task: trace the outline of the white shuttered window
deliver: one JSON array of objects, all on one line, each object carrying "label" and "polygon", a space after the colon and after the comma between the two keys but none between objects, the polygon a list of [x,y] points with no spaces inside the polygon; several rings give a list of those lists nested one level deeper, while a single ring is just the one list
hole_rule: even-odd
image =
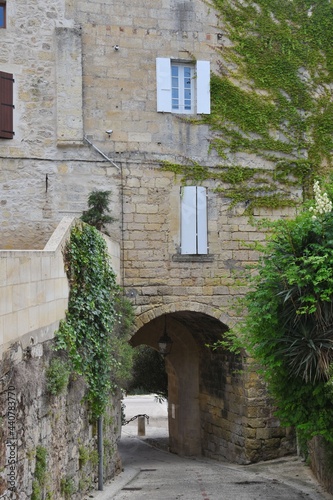
[{"label": "white shuttered window", "polygon": [[207,224],[207,195],[206,188],[198,186],[187,186],[181,188],[181,254],[208,254]]},{"label": "white shuttered window", "polygon": [[207,61],[197,61],[196,64],[176,62],[168,58],[156,58],[156,65],[157,97],[157,112],[187,113],[210,114],[210,63]]}]

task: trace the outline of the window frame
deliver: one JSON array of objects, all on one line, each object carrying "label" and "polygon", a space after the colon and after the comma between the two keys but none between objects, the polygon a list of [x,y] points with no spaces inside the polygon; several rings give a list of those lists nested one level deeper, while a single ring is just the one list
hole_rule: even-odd
[{"label": "window frame", "polygon": [[192,110],[185,113],[186,114],[210,114],[210,61],[186,61],[162,57],[156,58],[156,73],[157,95],[157,112],[168,112],[178,114],[184,114],[181,110],[172,110],[172,78],[171,69],[172,65],[193,66],[194,70],[193,77],[193,85]]},{"label": "window frame", "polygon": [[[2,0],[0,0],[0,9],[3,13],[3,24],[0,24],[0,29],[6,29],[6,1]],[[0,16],[0,21],[1,19],[1,14]]]},{"label": "window frame", "polygon": [[[195,91],[195,86],[194,82],[195,76],[195,66],[192,64],[188,64],[176,62],[171,61],[171,108],[172,112],[176,113],[185,114],[193,114],[195,102],[194,103]],[[174,97],[174,91],[178,91],[178,97]],[[190,96],[186,96],[186,90],[189,90]],[[186,71],[189,70],[190,74],[189,76],[186,76]],[[186,105],[186,101],[190,101],[190,105]],[[174,75],[174,70],[177,70],[177,75]],[[178,84],[176,87],[175,83],[176,78]],[[189,83],[184,80],[189,79]],[[175,105],[176,100],[179,102]]]}]

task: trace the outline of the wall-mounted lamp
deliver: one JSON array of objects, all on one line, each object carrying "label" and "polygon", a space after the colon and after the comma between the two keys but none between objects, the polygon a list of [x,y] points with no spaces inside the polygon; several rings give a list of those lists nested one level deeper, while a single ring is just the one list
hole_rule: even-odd
[{"label": "wall-mounted lamp", "polygon": [[114,48],[115,51],[118,51],[119,49],[119,45],[115,45]]},{"label": "wall-mounted lamp", "polygon": [[111,128],[110,130],[106,130],[105,133],[108,134],[109,138],[110,138],[110,137],[113,132],[113,131]]},{"label": "wall-mounted lamp", "polygon": [[172,343],[173,343],[171,339],[167,334],[166,327],[166,315],[164,315],[164,332],[163,334],[158,341],[158,345],[160,354],[165,357],[166,356],[171,352],[172,347]]}]

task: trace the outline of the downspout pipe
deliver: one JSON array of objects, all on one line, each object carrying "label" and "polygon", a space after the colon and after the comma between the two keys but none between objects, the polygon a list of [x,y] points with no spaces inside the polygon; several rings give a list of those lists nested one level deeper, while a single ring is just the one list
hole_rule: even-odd
[{"label": "downspout pipe", "polygon": [[118,165],[103,152],[96,146],[85,136],[84,139],[88,144],[92,146],[95,150],[107,160],[120,171],[121,169]]},{"label": "downspout pipe", "polygon": [[110,158],[102,151],[87,138],[87,136],[84,136],[84,140],[97,151],[100,155],[117,168],[120,173],[121,179],[121,194],[120,192],[121,200],[121,260],[122,274],[121,278],[122,282],[121,284],[124,288],[125,275],[124,268],[124,256],[123,258],[124,252],[123,243],[124,235],[123,237],[124,231],[124,224],[123,220],[124,216],[124,187],[123,170],[122,166],[120,167]]}]

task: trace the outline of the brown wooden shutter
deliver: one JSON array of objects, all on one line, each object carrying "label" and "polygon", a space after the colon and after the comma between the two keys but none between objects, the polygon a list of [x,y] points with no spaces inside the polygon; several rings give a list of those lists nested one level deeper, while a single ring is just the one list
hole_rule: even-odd
[{"label": "brown wooden shutter", "polygon": [[12,74],[3,72],[0,71],[0,138],[12,139],[14,135],[13,126],[13,111],[14,107],[13,102],[13,86],[14,80]]}]

